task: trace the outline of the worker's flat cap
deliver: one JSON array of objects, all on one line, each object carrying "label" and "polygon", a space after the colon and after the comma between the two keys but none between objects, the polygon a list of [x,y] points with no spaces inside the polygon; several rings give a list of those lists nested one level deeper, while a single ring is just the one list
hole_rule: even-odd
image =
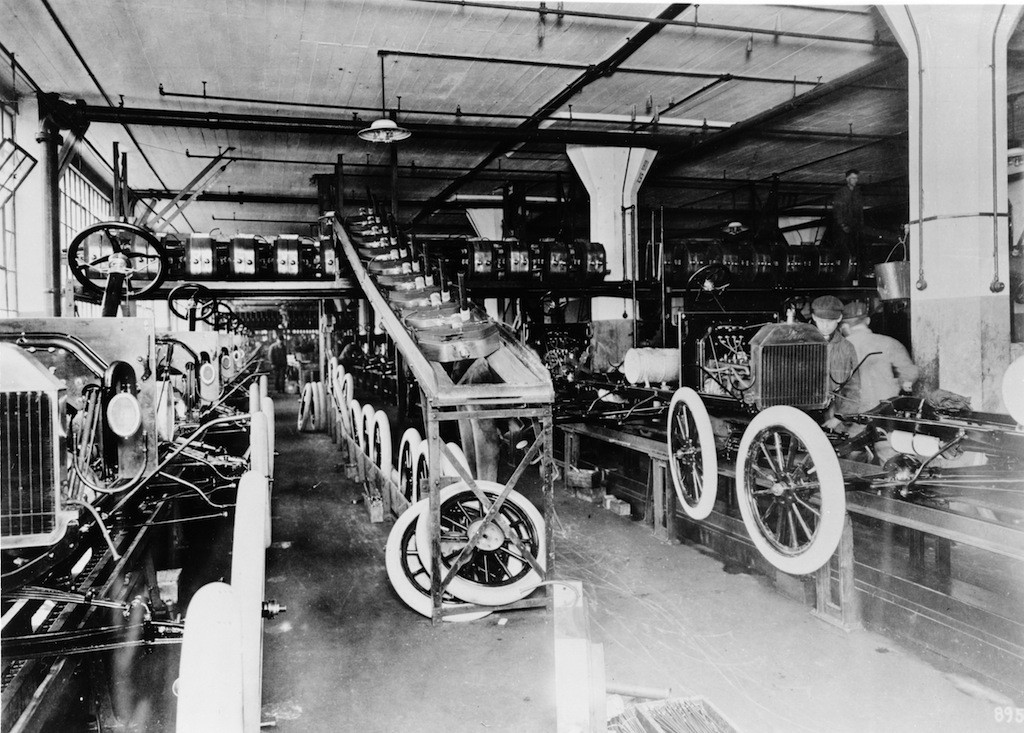
[{"label": "worker's flat cap", "polygon": [[838,319],[842,317],[843,313],[843,304],[837,297],[830,295],[825,295],[814,299],[811,305],[812,313],[820,318],[831,319]]},{"label": "worker's flat cap", "polygon": [[854,300],[844,306],[842,311],[843,317],[845,321],[854,321],[863,319],[869,316],[867,303],[859,300]]}]

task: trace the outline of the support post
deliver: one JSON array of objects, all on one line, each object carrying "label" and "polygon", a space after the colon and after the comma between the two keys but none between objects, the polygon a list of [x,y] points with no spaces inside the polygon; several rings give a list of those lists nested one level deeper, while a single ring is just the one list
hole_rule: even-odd
[{"label": "support post", "polygon": [[43,231],[44,255],[47,267],[44,287],[48,296],[47,315],[62,316],[62,294],[61,290],[63,266],[65,257],[62,251],[60,225],[59,152],[62,141],[58,125],[52,117],[51,106],[56,100],[50,99],[50,95],[40,95],[39,108],[40,128],[35,141],[40,144],[40,154],[41,168],[44,174],[43,205]]},{"label": "support post", "polygon": [[909,169],[910,187],[911,332],[914,360],[922,369],[922,383],[928,388],[940,387],[971,397],[974,410],[1002,411],[1001,380],[1010,361],[1010,322],[1007,187],[1007,42],[1021,15],[1022,7],[995,5],[969,7],[910,5],[879,7],[907,57],[909,66]]},{"label": "support post", "polygon": [[[610,280],[636,280],[637,210],[638,193],[657,152],[644,148],[620,148],[567,145],[566,152],[590,196],[590,240],[605,246]],[[636,315],[633,301],[620,298],[594,298],[592,305],[592,317],[594,322],[593,367],[596,371],[605,371],[613,364],[621,363],[626,350],[634,345]]]}]

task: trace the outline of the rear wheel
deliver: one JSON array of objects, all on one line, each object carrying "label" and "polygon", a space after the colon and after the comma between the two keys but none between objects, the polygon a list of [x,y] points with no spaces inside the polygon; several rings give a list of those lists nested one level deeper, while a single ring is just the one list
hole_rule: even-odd
[{"label": "rear wheel", "polygon": [[736,469],[738,502],[743,520],[755,546],[772,565],[784,572],[797,575],[812,573],[825,564],[837,548],[842,534],[845,515],[845,487],[838,459],[827,438],[815,421],[799,410],[786,406],[775,406],[762,411],[749,424],[740,442]]},{"label": "rear wheel", "polygon": [[408,501],[413,502],[417,501],[415,463],[417,452],[422,441],[420,434],[416,428],[408,428],[402,436],[398,458],[399,487],[402,494]]}]

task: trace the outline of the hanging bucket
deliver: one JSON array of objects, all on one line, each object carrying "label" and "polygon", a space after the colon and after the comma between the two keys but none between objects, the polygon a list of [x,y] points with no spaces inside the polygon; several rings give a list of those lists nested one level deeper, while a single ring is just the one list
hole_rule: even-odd
[{"label": "hanging bucket", "polygon": [[885,301],[905,299],[909,299],[911,290],[910,277],[910,263],[906,261],[897,261],[893,262],[887,262],[875,265],[876,285],[880,298]]}]

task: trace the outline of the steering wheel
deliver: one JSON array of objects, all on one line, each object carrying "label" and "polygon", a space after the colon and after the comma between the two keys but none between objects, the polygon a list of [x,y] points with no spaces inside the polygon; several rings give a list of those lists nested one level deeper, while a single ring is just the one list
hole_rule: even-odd
[{"label": "steering wheel", "polygon": [[698,268],[688,279],[684,291],[684,295],[695,293],[694,300],[699,301],[705,296],[714,297],[722,292],[732,283],[732,273],[728,267],[720,263],[711,263]]},{"label": "steering wheel", "polygon": [[215,330],[234,330],[241,322],[231,306],[225,301],[215,300],[213,309],[212,318],[206,321],[211,324]]},{"label": "steering wheel", "polygon": [[[147,229],[125,222],[100,222],[87,227],[76,235],[69,246],[67,256],[72,274],[87,292],[102,296],[106,290],[107,281],[113,272],[125,275],[125,288],[130,296],[137,297],[147,294],[160,285],[169,266],[169,259],[162,243]],[[132,289],[132,282],[143,284],[137,291]]]},{"label": "steering wheel", "polygon": [[[203,285],[189,283],[176,286],[168,295],[167,300],[169,309],[174,315],[183,320],[188,321],[189,317],[188,311],[195,307],[195,317],[197,321],[211,322],[209,320],[217,310],[217,302],[211,291]],[[186,308],[181,312],[175,305],[176,300],[187,300]]]}]

